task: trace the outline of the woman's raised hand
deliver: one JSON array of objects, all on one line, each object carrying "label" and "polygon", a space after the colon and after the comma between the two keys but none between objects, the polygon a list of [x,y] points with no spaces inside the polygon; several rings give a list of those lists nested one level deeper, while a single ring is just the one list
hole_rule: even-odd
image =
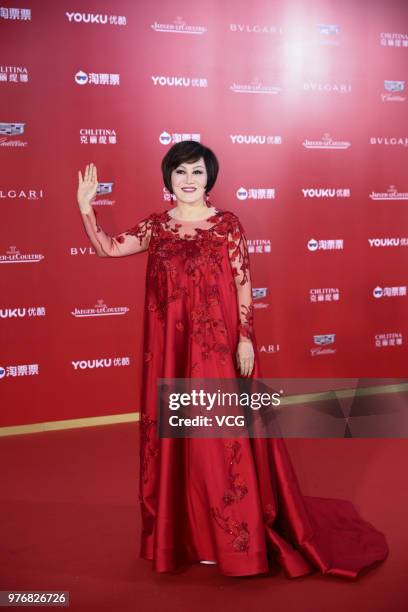
[{"label": "woman's raised hand", "polygon": [[81,171],[78,171],[78,184],[77,199],[81,212],[88,213],[91,207],[91,202],[96,195],[98,182],[97,177],[97,170],[95,165],[92,163],[86,166],[83,178]]}]

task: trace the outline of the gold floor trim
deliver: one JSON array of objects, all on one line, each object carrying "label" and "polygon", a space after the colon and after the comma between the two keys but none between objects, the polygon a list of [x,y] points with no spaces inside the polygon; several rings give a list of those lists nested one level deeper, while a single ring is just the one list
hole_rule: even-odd
[{"label": "gold floor trim", "polygon": [[[122,414],[53,421],[22,425],[18,426],[0,427],[0,437],[24,434],[36,433],[47,431],[88,427],[130,422],[136,422],[140,420],[140,412]],[[335,394],[339,397],[347,397],[382,394],[403,393],[408,391],[408,383],[379,385],[371,387],[346,389],[338,389]],[[299,403],[306,403],[320,401],[327,399],[333,399],[333,391],[327,392],[308,393],[300,395],[288,396],[282,400],[282,405],[287,405]]]},{"label": "gold floor trim", "polygon": [[45,422],[15,426],[4,427],[0,427],[0,436],[9,436],[42,432],[47,431],[89,427],[139,421],[140,412],[130,413],[92,417]]}]

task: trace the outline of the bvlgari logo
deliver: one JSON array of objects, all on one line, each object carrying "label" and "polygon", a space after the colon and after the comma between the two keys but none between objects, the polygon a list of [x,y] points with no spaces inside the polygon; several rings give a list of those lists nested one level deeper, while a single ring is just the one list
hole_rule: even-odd
[{"label": "bvlgari logo", "polygon": [[394,146],[399,146],[408,147],[408,137],[398,136],[388,137],[380,136],[382,137],[372,136],[369,140],[370,144],[374,145],[379,144],[377,145]]},{"label": "bvlgari logo", "polygon": [[263,344],[265,345],[260,345],[258,349],[260,353],[268,354],[272,354],[276,353],[280,351],[280,345],[278,344]]},{"label": "bvlgari logo", "polygon": [[283,29],[281,26],[254,24],[230,23],[229,28],[231,32],[240,32],[260,34],[283,34]]},{"label": "bvlgari logo", "polygon": [[77,318],[90,317],[113,316],[117,316],[124,315],[128,313],[130,309],[126,306],[122,306],[110,307],[106,305],[103,299],[98,299],[96,304],[92,307],[86,308],[82,308],[76,307],[71,313],[71,315]]},{"label": "bvlgari logo", "polygon": [[349,83],[339,83],[321,82],[317,82],[307,81],[303,83],[303,87],[304,91],[313,92],[322,92],[337,93],[344,94],[351,93],[352,89],[352,85]]},{"label": "bvlgari logo", "polygon": [[0,199],[12,199],[35,200],[42,199],[44,195],[43,189],[38,190],[26,189],[8,189],[6,190],[0,190]]}]

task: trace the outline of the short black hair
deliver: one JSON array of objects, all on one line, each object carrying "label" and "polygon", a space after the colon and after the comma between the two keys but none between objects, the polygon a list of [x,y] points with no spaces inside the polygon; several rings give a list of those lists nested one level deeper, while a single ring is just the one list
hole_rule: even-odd
[{"label": "short black hair", "polygon": [[216,181],[219,169],[219,163],[217,158],[211,149],[196,141],[190,140],[184,140],[173,145],[167,152],[162,161],[161,166],[164,184],[170,193],[173,193],[171,182],[171,172],[183,163],[193,163],[202,157],[205,163],[207,174],[207,183],[205,189],[205,193],[209,193]]}]

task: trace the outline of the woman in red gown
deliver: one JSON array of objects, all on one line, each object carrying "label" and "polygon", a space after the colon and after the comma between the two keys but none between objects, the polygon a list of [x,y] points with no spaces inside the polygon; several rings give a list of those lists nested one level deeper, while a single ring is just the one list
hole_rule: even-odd
[{"label": "woman in red gown", "polygon": [[153,562],[153,570],[166,573],[193,562],[214,562],[223,575],[240,576],[267,573],[272,564],[280,566],[288,577],[302,576],[317,570],[324,574],[353,579],[364,569],[386,558],[388,549],[384,535],[361,517],[350,501],[302,495],[283,438],[162,438],[158,436],[157,378],[210,378],[261,377],[254,329],[250,266],[245,234],[237,215],[231,211],[211,206],[207,197],[217,178],[218,162],[213,152],[198,142],[184,141],[170,148],[162,162],[163,181],[178,203],[175,208],[150,214],[128,230],[113,237],[107,235],[100,226],[91,202],[96,193],[97,177],[94,164],[86,167],[84,178],[79,171],[78,199],[85,230],[98,255],[104,257],[126,256],[148,250],[144,319],[144,355],[141,391],[140,442],[140,499],[142,519],[141,556]]}]

